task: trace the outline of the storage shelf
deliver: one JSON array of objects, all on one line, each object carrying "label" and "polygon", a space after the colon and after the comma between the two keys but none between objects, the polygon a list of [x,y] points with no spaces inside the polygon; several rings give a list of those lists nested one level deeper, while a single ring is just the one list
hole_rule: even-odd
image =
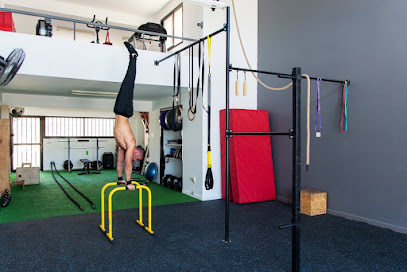
[{"label": "storage shelf", "polygon": [[164,157],[170,159],[171,160],[178,161],[182,161],[182,159],[180,159],[169,157]]},{"label": "storage shelf", "polygon": [[166,144],[164,145],[171,146],[182,147],[182,144]]}]

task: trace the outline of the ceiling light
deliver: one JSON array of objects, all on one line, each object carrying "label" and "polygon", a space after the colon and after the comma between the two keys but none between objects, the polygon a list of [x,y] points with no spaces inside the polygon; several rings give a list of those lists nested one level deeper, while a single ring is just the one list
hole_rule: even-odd
[{"label": "ceiling light", "polygon": [[213,0],[188,0],[185,2],[189,2],[202,5],[207,6],[214,8],[222,8],[222,9],[226,7],[226,4],[223,2],[221,2]]},{"label": "ceiling light", "polygon": [[72,89],[71,94],[75,95],[92,96],[101,96],[116,97],[117,95],[117,93],[115,92],[110,92],[98,91],[80,90],[73,90]]}]

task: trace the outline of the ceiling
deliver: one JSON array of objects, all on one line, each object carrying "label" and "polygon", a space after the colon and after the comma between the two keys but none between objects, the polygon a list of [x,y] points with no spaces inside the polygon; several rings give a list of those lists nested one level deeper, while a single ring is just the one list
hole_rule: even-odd
[{"label": "ceiling", "polygon": [[[17,74],[9,84],[0,88],[0,92],[5,93],[35,94],[44,95],[54,95],[75,97],[79,97],[81,96],[71,94],[71,90],[85,90],[92,91],[113,92],[117,93],[120,88],[121,83],[98,81],[84,80],[65,78],[49,77],[26,75]],[[172,87],[168,86],[163,86],[140,84],[136,84],[134,92],[134,99],[140,101],[153,101],[172,96]],[[114,97],[99,96],[107,98],[114,99],[116,98]],[[99,97],[96,95],[92,95],[92,97]]]}]

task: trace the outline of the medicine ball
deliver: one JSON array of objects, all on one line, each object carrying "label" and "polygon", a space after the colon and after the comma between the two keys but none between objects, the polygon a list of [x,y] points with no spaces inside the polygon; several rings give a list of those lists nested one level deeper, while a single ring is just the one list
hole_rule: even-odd
[{"label": "medicine ball", "polygon": [[165,175],[161,178],[160,183],[162,185],[164,185],[164,180],[166,179],[167,175]]},{"label": "medicine ball", "polygon": [[178,131],[182,129],[182,108],[180,107],[175,107],[170,110],[167,113],[165,117],[165,122],[168,128],[174,131]]},{"label": "medicine ball", "polygon": [[161,126],[164,130],[169,130],[168,126],[166,125],[165,120],[166,115],[168,112],[168,110],[161,112],[159,119],[159,122]]},{"label": "medicine ball", "polygon": [[166,187],[168,187],[168,180],[170,177],[174,177],[171,175],[165,175],[163,178],[163,185]]},{"label": "medicine ball", "polygon": [[[63,166],[65,170],[68,170],[68,164],[68,160],[65,160]],[[70,163],[70,168],[72,171],[73,165],[72,161],[69,161]]]},{"label": "medicine ball", "polygon": [[182,191],[182,177],[179,177],[175,179],[173,183],[174,190],[178,191]]},{"label": "medicine ball", "polygon": [[174,176],[170,176],[172,177],[168,178],[167,185],[168,188],[170,189],[174,189],[174,180],[177,178]]}]

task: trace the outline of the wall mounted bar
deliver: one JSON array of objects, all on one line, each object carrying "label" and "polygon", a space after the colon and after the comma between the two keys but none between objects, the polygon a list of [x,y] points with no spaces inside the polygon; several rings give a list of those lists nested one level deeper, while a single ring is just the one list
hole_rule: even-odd
[{"label": "wall mounted bar", "polygon": [[280,135],[284,135],[288,136],[291,135],[288,131],[287,133],[285,132],[233,132],[231,131],[226,134],[231,136],[234,135],[258,135],[267,136],[271,136],[276,135],[274,136]]},{"label": "wall mounted bar", "polygon": [[208,36],[211,37],[216,35],[226,30],[224,29],[226,28],[222,28],[210,34],[209,35],[198,40],[187,46],[159,60],[155,60],[155,65],[159,65],[159,63],[168,59],[198,44],[204,41],[208,38]]},{"label": "wall mounted bar", "polygon": [[[276,75],[281,78],[292,78],[292,75],[283,73],[272,72],[270,71],[265,71],[250,69],[236,67],[230,66],[230,70],[250,72],[261,73],[261,74]],[[323,78],[311,77],[310,75],[310,79],[315,80],[319,79],[322,81],[337,83],[342,83],[343,85],[346,80],[348,83],[348,85],[350,85],[350,81],[349,79],[343,80],[327,79]],[[304,78],[306,77],[301,77]]]}]

